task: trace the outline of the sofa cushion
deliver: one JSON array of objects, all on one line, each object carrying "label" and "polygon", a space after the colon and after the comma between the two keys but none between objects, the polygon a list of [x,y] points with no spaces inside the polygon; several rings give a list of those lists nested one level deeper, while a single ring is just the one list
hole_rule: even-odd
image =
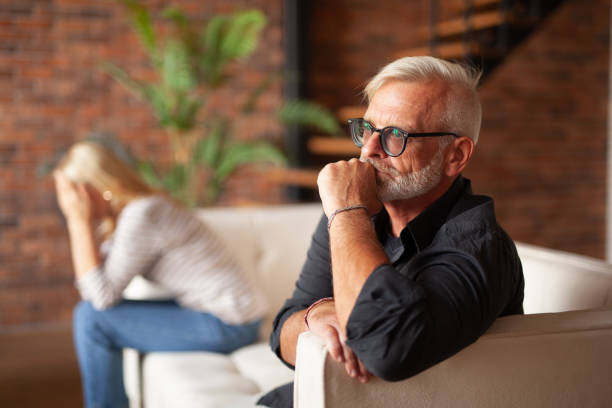
[{"label": "sofa cushion", "polygon": [[166,407],[174,406],[187,408],[196,407],[203,408],[223,406],[237,396],[243,395],[249,396],[259,392],[256,383],[241,375],[229,357],[220,354],[203,352],[178,353],[172,352],[159,352],[146,355],[143,362],[144,403],[147,408]]},{"label": "sofa cushion", "polygon": [[204,408],[253,406],[259,396],[277,386],[293,380],[293,371],[282,364],[265,343],[258,343],[241,349],[228,355],[204,352],[159,352],[146,354],[143,359],[143,390],[145,406],[149,408],[157,408],[174,406],[188,408],[193,407]]},{"label": "sofa cushion", "polygon": [[286,383],[293,381],[294,372],[282,363],[271,350],[267,343],[262,342],[239,349],[230,355],[230,357],[238,370],[243,376],[250,379],[255,382],[260,390],[266,392]]}]

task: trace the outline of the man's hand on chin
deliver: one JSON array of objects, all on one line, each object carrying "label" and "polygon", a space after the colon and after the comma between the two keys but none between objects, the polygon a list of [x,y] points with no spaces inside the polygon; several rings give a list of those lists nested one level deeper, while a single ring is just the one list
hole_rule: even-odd
[{"label": "man's hand on chin", "polygon": [[340,161],[328,164],[323,168],[319,174],[317,182],[322,203],[325,214],[329,217],[331,213],[338,209],[354,205],[365,205],[370,216],[379,212],[382,207],[381,203],[377,197],[377,190],[375,172],[374,167],[370,164],[354,158],[348,161]]},{"label": "man's hand on chin", "polygon": [[345,343],[345,339],[336,316],[335,305],[333,301],[329,301],[320,304],[313,308],[308,315],[308,323],[310,331],[322,339],[326,344],[329,354],[338,362],[344,364],[347,374],[365,384],[370,379],[370,374],[362,363]]}]

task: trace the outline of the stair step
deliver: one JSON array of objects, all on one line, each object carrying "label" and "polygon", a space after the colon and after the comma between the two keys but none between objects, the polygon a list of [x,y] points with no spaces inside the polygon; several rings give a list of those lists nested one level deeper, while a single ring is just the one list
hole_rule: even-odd
[{"label": "stair step", "polygon": [[439,37],[447,37],[462,34],[469,30],[474,31],[494,27],[500,25],[505,21],[504,16],[499,10],[493,10],[495,11],[490,11],[473,14],[466,22],[465,18],[461,17],[436,24],[436,32]]},{"label": "stair step", "polygon": [[[467,9],[466,2],[465,0],[455,0],[452,5],[448,0],[440,7],[451,8],[459,11],[463,11]],[[490,6],[501,3],[501,0],[472,0],[470,6],[473,8],[478,8]]]},{"label": "stair step", "polygon": [[[498,4],[502,1],[500,0],[472,0],[471,2],[473,7],[480,7],[487,6],[495,4]],[[466,2],[464,0],[462,1]]]},{"label": "stair step", "polygon": [[312,136],[308,142],[308,150],[312,153],[320,155],[330,155],[354,157],[359,156],[360,150],[349,137],[343,137],[335,138],[324,136]]},{"label": "stair step", "polygon": [[469,10],[474,13],[481,11],[484,9],[491,9],[497,6],[499,7],[502,0],[473,0],[469,2],[465,0],[445,0],[438,3],[437,15],[443,20],[445,20],[460,16],[464,13]]},{"label": "stair step", "polygon": [[398,58],[409,56],[432,55],[444,59],[451,59],[462,58],[468,54],[476,55],[480,55],[481,51],[480,46],[474,42],[466,43],[463,41],[454,41],[452,42],[439,43],[436,47],[425,46],[409,49],[396,54],[395,57]]}]

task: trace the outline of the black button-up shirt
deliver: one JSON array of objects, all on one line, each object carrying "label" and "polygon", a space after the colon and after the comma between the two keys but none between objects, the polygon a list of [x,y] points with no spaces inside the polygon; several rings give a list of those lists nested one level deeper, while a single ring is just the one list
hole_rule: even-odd
[{"label": "black button-up shirt", "polygon": [[[405,226],[398,238],[391,236],[389,217],[385,210],[373,217],[376,233],[391,263],[376,268],[367,279],[357,299],[347,324],[347,344],[372,374],[387,380],[399,380],[407,378],[447,358],[473,342],[482,335],[497,317],[512,314],[522,314],[524,281],[521,264],[514,243],[496,221],[492,198],[472,194],[470,181],[460,176],[446,193]],[[323,216],[313,236],[306,260],[292,297],[286,301],[276,318],[270,340],[273,351],[280,357],[280,331],[286,319],[296,312],[305,309],[316,300],[333,295],[327,219]]]}]

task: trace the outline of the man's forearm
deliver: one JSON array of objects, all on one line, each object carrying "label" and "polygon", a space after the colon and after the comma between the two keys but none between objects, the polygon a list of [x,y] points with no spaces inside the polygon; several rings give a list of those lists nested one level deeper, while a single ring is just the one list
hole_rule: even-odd
[{"label": "man's forearm", "polygon": [[299,335],[307,329],[304,323],[304,316],[307,310],[301,310],[291,315],[283,324],[280,335],[280,346],[281,356],[285,362],[294,366],[295,366],[296,358],[297,342]]},{"label": "man's forearm", "polygon": [[377,239],[374,228],[367,213],[362,210],[355,210],[337,214],[330,228],[330,244],[335,305],[338,318],[342,330],[346,333],[346,326],[356,300],[366,280],[376,267],[389,262],[389,260]]}]

